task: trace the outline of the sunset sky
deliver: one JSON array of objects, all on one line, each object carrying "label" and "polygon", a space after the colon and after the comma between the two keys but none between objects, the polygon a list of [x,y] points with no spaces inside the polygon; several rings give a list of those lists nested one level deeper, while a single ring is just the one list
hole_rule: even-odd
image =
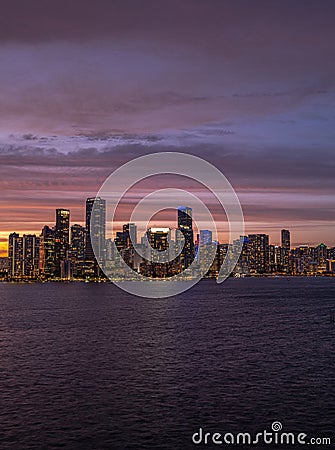
[{"label": "sunset sky", "polygon": [[[210,161],[222,171],[238,193],[245,215],[247,232],[267,232],[273,243],[279,243],[279,230],[284,227],[292,231],[293,244],[335,243],[335,1],[307,1],[142,0],[72,0],[6,0],[1,4],[0,25],[0,186],[0,254],[6,255],[8,234],[13,231],[39,233],[44,224],[54,225],[55,207],[71,208],[72,222],[83,223],[85,198],[96,194],[102,182],[113,170],[132,158],[152,152],[175,151],[190,153]],[[143,192],[156,188],[157,180],[142,186]]]}]

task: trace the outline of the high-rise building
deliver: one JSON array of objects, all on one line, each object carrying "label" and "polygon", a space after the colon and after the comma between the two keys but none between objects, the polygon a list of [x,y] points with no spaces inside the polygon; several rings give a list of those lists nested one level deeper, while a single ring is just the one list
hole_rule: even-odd
[{"label": "high-rise building", "polygon": [[281,232],[281,247],[286,249],[290,250],[291,243],[290,240],[290,231],[285,229],[282,229]]},{"label": "high-rise building", "polygon": [[87,198],[86,203],[86,238],[85,259],[93,262],[96,258],[99,262],[105,260],[106,245],[105,241],[106,237],[106,200],[97,197],[95,198]]},{"label": "high-rise building", "polygon": [[[157,228],[151,227],[147,232],[147,237],[151,248],[156,250],[160,252],[165,251],[169,249],[170,235],[171,231],[170,228]],[[151,260],[154,262],[159,262],[159,255],[156,255],[156,258],[154,255]]]},{"label": "high-rise building", "polygon": [[[162,278],[168,276],[171,271],[171,264],[167,261],[166,254],[161,257],[160,252],[170,251],[171,233],[170,228],[159,228],[153,227],[148,229],[146,234],[147,238],[147,243],[145,239],[146,251],[146,259],[140,265],[140,272],[146,276]],[[157,252],[153,252],[154,249]]]},{"label": "high-rise building", "polygon": [[305,246],[300,246],[291,250],[291,271],[294,275],[301,274],[308,274],[317,273],[318,266],[314,259],[315,248],[304,245]]},{"label": "high-rise building", "polygon": [[70,211],[65,209],[57,209],[56,212],[55,240],[55,273],[56,277],[60,277],[62,273],[62,264],[68,259],[68,255],[70,239]]},{"label": "high-rise building", "polygon": [[9,276],[12,278],[22,278],[26,279],[31,278],[37,278],[39,274],[39,270],[40,242],[39,238],[34,235],[25,235],[21,237],[16,233],[11,233],[9,236],[8,248],[9,262]]},{"label": "high-rise building", "polygon": [[40,238],[33,234],[29,235],[23,235],[23,261],[22,274],[24,278],[37,278],[39,274],[40,245]]},{"label": "high-rise building", "polygon": [[8,244],[9,271],[9,276],[12,278],[18,278],[22,276],[23,270],[23,238],[19,236],[19,234],[14,232],[9,235]]},{"label": "high-rise building", "polygon": [[82,226],[78,224],[75,224],[71,226],[71,237],[70,252],[71,260],[76,261],[80,261],[84,260],[85,256],[85,246],[86,236],[85,227]]},{"label": "high-rise building", "polygon": [[119,231],[115,233],[117,234],[116,235],[114,241],[116,247],[119,252],[123,249],[127,248],[126,247],[126,238],[124,232]]},{"label": "high-rise building", "polygon": [[203,271],[205,270],[208,264],[209,260],[213,260],[215,252],[212,248],[212,244],[214,245],[212,241],[212,232],[209,230],[200,230],[199,234],[197,235],[197,239],[195,247],[195,251],[196,259],[200,269]]},{"label": "high-rise building", "polygon": [[291,245],[290,238],[290,231],[282,228],[281,233],[281,250],[282,254],[281,261],[281,271],[287,273],[291,272],[290,271],[290,249]]},{"label": "high-rise building", "polygon": [[85,227],[78,224],[71,225],[71,239],[69,255],[69,259],[71,263],[64,267],[62,271],[67,272],[67,276],[71,275],[77,278],[82,275],[83,271],[83,264],[85,257],[85,252],[86,232]]},{"label": "high-rise building", "polygon": [[[236,265],[234,269],[234,273],[237,273],[246,275],[250,273],[249,260],[249,242],[247,236],[240,236],[240,239],[234,240],[232,248],[228,256],[233,257],[237,252],[238,256],[238,260]],[[242,242],[242,248],[240,247]]]},{"label": "high-rise building", "polygon": [[327,246],[323,243],[322,243],[315,247],[315,254],[314,258],[318,265],[324,268],[325,266],[328,255],[328,250]]},{"label": "high-rise building", "polygon": [[217,278],[219,274],[220,270],[221,267],[226,257],[229,259],[232,254],[232,246],[229,244],[215,244],[216,246],[214,258],[210,267],[207,275],[211,278]]},{"label": "high-rise building", "polygon": [[41,276],[48,278],[53,277],[55,270],[55,230],[48,226],[44,226],[41,233],[40,238],[40,272]]},{"label": "high-rise building", "polygon": [[269,245],[268,248],[268,269],[270,273],[273,273],[277,271],[276,252],[276,246],[274,245]]},{"label": "high-rise building", "polygon": [[181,269],[184,270],[191,265],[193,261],[195,256],[193,231],[192,222],[192,208],[185,206],[179,206],[178,209],[178,229],[183,235],[185,240],[183,248],[180,254]]},{"label": "high-rise building", "polygon": [[269,268],[269,236],[265,234],[249,234],[248,237],[249,262],[250,270],[255,273],[259,273],[259,274],[268,272]]},{"label": "high-rise building", "polygon": [[[132,247],[137,244],[137,226],[133,223],[128,223],[123,225],[124,243],[124,244],[127,248]],[[131,241],[133,240],[134,242]]]}]

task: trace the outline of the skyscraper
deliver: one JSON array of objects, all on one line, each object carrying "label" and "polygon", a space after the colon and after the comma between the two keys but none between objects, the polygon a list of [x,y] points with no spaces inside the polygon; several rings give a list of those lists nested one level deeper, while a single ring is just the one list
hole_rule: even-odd
[{"label": "skyscraper", "polygon": [[71,240],[70,247],[69,258],[71,262],[70,267],[70,275],[77,278],[82,275],[84,266],[85,252],[86,231],[84,227],[78,224],[71,225]]},{"label": "skyscraper", "polygon": [[86,203],[86,237],[85,260],[95,261],[95,257],[102,262],[105,258],[105,245],[106,223],[106,200],[97,197],[95,198],[87,198]]},{"label": "skyscraper", "polygon": [[[144,262],[142,265],[142,271],[146,276],[159,277],[165,277],[169,275],[170,269],[170,265],[165,256],[161,258],[160,252],[169,251],[171,238],[171,232],[170,228],[157,228],[153,227],[148,229],[147,233],[146,233],[149,246],[147,254],[149,261]],[[153,250],[157,250],[154,254]]]},{"label": "skyscraper", "polygon": [[290,250],[290,231],[285,229],[282,229],[281,232],[281,247],[286,249]]},{"label": "skyscraper", "polygon": [[23,235],[23,257],[22,276],[25,278],[37,278],[39,274],[40,245],[40,238],[33,234]]},{"label": "skyscraper", "polygon": [[248,239],[249,260],[250,270],[253,272],[260,273],[264,273],[268,272],[269,268],[269,236],[265,234],[249,234]]},{"label": "skyscraper", "polygon": [[42,277],[48,278],[54,276],[55,266],[55,230],[50,228],[49,226],[44,226],[41,233],[40,238],[40,273]]},{"label": "skyscraper", "polygon": [[[123,230],[125,246],[128,247],[133,247],[137,242],[137,226],[133,223],[128,223],[123,225]],[[133,242],[132,243],[132,238],[135,241]]]},{"label": "skyscraper", "polygon": [[75,224],[71,226],[71,242],[70,247],[71,259],[74,263],[76,261],[80,261],[84,260],[85,254],[85,246],[86,234],[85,227],[82,226],[78,224]]},{"label": "skyscraper", "polygon": [[9,269],[9,276],[12,278],[17,278],[22,276],[23,270],[23,238],[19,236],[19,234],[14,232],[9,235],[8,244]]},{"label": "skyscraper", "polygon": [[289,262],[290,248],[291,245],[290,240],[290,231],[282,228],[281,233],[281,244],[282,250],[281,248],[282,256],[281,261],[282,263],[281,270],[287,274],[290,270],[290,260]]},{"label": "skyscraper", "polygon": [[183,235],[185,240],[183,248],[180,254],[180,261],[182,270],[184,270],[191,265],[194,259],[194,242],[192,224],[192,208],[184,206],[180,206],[178,209],[178,229]]},{"label": "skyscraper", "polygon": [[63,263],[67,260],[68,256],[69,245],[70,239],[70,211],[65,209],[57,209],[56,212],[55,240],[55,273],[56,277],[60,277],[62,272],[61,268]]},{"label": "skyscraper", "polygon": [[21,237],[16,233],[11,233],[9,236],[8,246],[9,262],[9,276],[12,278],[37,278],[39,273],[39,256],[40,242],[39,238],[34,235],[25,235]]}]

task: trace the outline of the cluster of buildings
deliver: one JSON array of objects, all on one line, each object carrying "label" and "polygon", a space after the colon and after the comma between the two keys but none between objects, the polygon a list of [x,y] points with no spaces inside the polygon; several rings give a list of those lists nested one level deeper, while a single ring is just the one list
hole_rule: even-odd
[{"label": "cluster of buildings", "polygon": [[105,279],[104,271],[121,280],[129,266],[136,273],[155,278],[169,277],[183,272],[189,276],[198,276],[199,271],[209,277],[217,277],[223,262],[230,258],[234,263],[233,276],[252,276],[272,274],[295,275],[335,275],[335,247],[328,248],[324,243],[314,247],[306,246],[291,248],[290,231],[281,230],[281,246],[270,245],[268,234],[249,234],[229,245],[213,241],[211,230],[202,230],[194,237],[192,209],[188,207],[178,207],[177,229],[151,227],[138,240],[137,226],[132,223],[124,224],[122,230],[117,232],[114,238],[106,238],[106,201],[98,197],[86,199],[86,226],[76,224],[70,225],[70,210],[57,208],[55,225],[51,227],[44,225],[40,235],[10,233],[8,240],[8,257],[0,259],[0,278],[13,281],[46,280],[100,280]]}]

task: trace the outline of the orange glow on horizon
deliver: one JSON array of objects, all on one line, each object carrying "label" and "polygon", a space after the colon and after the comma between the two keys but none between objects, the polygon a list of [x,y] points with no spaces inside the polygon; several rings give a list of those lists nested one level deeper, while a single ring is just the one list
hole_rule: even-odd
[{"label": "orange glow on horizon", "polygon": [[0,257],[4,257],[8,256],[8,246],[7,242],[0,242]]}]

